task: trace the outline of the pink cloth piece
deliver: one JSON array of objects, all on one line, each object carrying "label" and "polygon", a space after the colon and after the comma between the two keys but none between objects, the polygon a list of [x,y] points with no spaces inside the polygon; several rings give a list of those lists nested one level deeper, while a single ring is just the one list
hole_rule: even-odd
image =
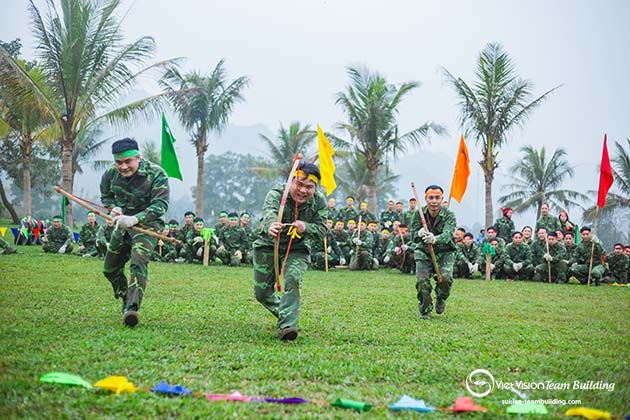
[{"label": "pink cloth piece", "polygon": [[248,396],[245,396],[236,391],[230,394],[206,394],[206,398],[210,401],[240,401],[247,402],[251,400],[252,398]]}]

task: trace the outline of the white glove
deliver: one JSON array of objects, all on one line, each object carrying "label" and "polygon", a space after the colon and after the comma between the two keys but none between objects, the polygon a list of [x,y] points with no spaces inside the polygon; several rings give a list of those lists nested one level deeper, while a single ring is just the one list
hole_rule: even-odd
[{"label": "white glove", "polygon": [[358,238],[354,238],[352,241],[355,245],[360,246],[362,243],[362,241]]},{"label": "white glove", "polygon": [[524,263],[516,263],[517,268],[514,270],[518,272],[518,270],[519,272],[521,268],[522,270],[523,264]]},{"label": "white glove", "polygon": [[385,224],[385,226],[389,228],[390,226],[391,228],[392,222],[390,221],[386,221]]},{"label": "white glove", "polygon": [[45,236],[44,235],[41,239],[41,242],[46,243],[48,242],[48,238]]},{"label": "white glove", "polygon": [[549,253],[545,253],[543,256],[543,257],[546,261],[550,262],[554,259],[553,258]]},{"label": "white glove", "polygon": [[158,245],[160,246],[164,246],[164,243],[162,239],[159,239],[158,241]]},{"label": "white glove", "polygon": [[63,254],[65,253],[67,248],[66,245],[62,245],[58,251],[59,254]]},{"label": "white glove", "polygon": [[216,253],[217,251],[217,254],[225,252],[225,249],[223,245],[222,245],[217,249]]},{"label": "white glove", "polygon": [[401,247],[402,250],[406,252],[408,250],[409,246],[405,244],[404,243]]},{"label": "white glove", "polygon": [[433,233],[429,232],[428,232],[422,237],[423,241],[427,244],[432,244],[436,243],[436,238]]},{"label": "white glove", "polygon": [[85,250],[85,246],[82,245],[77,248],[77,252],[79,252],[79,253]]},{"label": "white glove", "polygon": [[476,263],[472,265],[473,269],[472,269],[471,273],[477,272],[478,270],[478,263]]},{"label": "white glove", "polygon": [[332,249],[331,246],[328,246],[327,251],[328,254],[332,253]]},{"label": "white glove", "polygon": [[193,243],[196,244],[201,243],[205,240],[200,236],[198,236],[193,238]]},{"label": "white glove", "polygon": [[467,263],[469,271],[469,273],[473,274],[472,273],[474,272],[473,267],[474,269],[474,265],[471,263]]},{"label": "white glove", "polygon": [[519,268],[518,263],[513,263],[512,266],[514,271],[517,272],[519,271],[520,267]]},{"label": "white glove", "polygon": [[124,229],[131,227],[139,223],[137,216],[117,215],[113,220],[115,224],[115,229],[123,228]]},{"label": "white glove", "polygon": [[417,233],[418,236],[420,237],[424,237],[426,233],[425,229],[424,228],[423,226]]},{"label": "white glove", "polygon": [[491,263],[490,265],[491,271],[494,271],[495,269],[495,265]]},{"label": "white glove", "polygon": [[346,259],[343,257],[341,257],[340,260],[340,265],[346,265]]},{"label": "white glove", "polygon": [[240,250],[236,250],[238,251],[235,251],[234,256],[240,261],[241,261],[243,256],[242,257],[242,252]]},{"label": "white glove", "polygon": [[91,255],[89,254],[85,254],[81,256],[84,258],[87,257],[91,257]]},{"label": "white glove", "polygon": [[379,266],[379,262],[377,258],[373,258],[372,263],[373,261],[373,267],[377,268]]},{"label": "white glove", "polygon": [[200,247],[196,252],[196,256],[199,257],[201,257],[203,254],[204,248]]},{"label": "white glove", "polygon": [[386,255],[388,256],[385,256],[383,261],[385,262],[383,263],[387,263],[385,264],[389,263],[390,259],[390,256]]},{"label": "white glove", "polygon": [[110,215],[113,217],[115,217],[123,214],[123,212],[121,208],[119,207],[115,207],[110,210]]}]

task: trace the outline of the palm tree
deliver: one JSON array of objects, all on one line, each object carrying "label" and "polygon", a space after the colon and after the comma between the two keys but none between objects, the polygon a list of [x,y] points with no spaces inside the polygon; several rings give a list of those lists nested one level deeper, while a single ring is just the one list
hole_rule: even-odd
[{"label": "palm tree", "polygon": [[270,166],[264,167],[250,168],[258,175],[268,178],[285,178],[289,175],[294,157],[300,152],[308,161],[315,159],[315,156],[308,156],[312,153],[311,148],[316,137],[316,132],[310,129],[309,125],[302,126],[298,121],[291,123],[287,130],[281,123],[275,139],[271,139],[263,134],[258,134],[267,147],[269,151]]},{"label": "palm tree", "polygon": [[93,157],[101,150],[104,145],[113,138],[109,138],[101,139],[103,132],[101,125],[92,125],[86,129],[80,131],[77,137],[73,151],[72,165],[73,177],[77,174],[83,174],[83,165],[90,163],[93,169],[103,169],[112,164],[112,160],[89,160]]},{"label": "palm tree", "polygon": [[462,78],[456,77],[443,67],[443,72],[459,98],[460,116],[460,126],[474,136],[477,144],[481,143],[483,156],[479,163],[484,173],[485,181],[485,218],[486,226],[491,226],[493,219],[492,186],[495,171],[499,165],[498,157],[500,148],[508,142],[508,134],[512,128],[523,125],[534,109],[540,105],[551,93],[561,86],[557,86],[532,100],[532,83],[518,78],[512,60],[499,43],[489,43],[480,54],[476,71],[476,80],[473,85],[467,84]]},{"label": "palm tree", "polygon": [[141,153],[144,159],[148,160],[161,166],[161,152],[158,147],[155,141],[149,140],[140,145],[141,147]]},{"label": "palm tree", "polygon": [[431,122],[427,122],[415,129],[403,134],[399,134],[397,122],[398,108],[402,100],[415,89],[419,87],[421,83],[413,81],[404,83],[398,86],[388,83],[386,79],[378,73],[359,68],[349,67],[347,71],[351,81],[346,92],[337,93],[336,103],[340,105],[348,117],[348,122],[339,124],[338,127],[346,131],[350,138],[349,142],[332,136],[335,146],[351,150],[363,156],[368,171],[367,190],[368,207],[372,213],[376,211],[378,181],[378,169],[383,166],[390,154],[395,158],[409,147],[419,145],[423,140],[427,139],[430,133],[442,134],[444,130],[441,126]]},{"label": "palm tree", "polygon": [[570,166],[566,158],[567,154],[563,148],[556,149],[549,160],[544,146],[539,151],[531,146],[521,148],[522,157],[508,171],[515,175],[511,177],[514,182],[504,186],[502,189],[512,191],[508,194],[503,196],[498,200],[501,204],[513,208],[515,212],[523,212],[535,207],[537,211],[536,219],[540,218],[540,209],[544,201],[561,208],[576,207],[583,208],[576,200],[585,201],[589,198],[585,195],[571,190],[559,189],[563,182],[574,176],[574,167]]},{"label": "palm tree", "polygon": [[243,89],[249,85],[249,80],[246,76],[242,76],[232,81],[228,82],[223,60],[220,60],[210,75],[205,75],[198,72],[192,72],[182,75],[177,69],[168,70],[162,79],[161,84],[169,96],[182,124],[191,134],[191,141],[195,147],[197,158],[197,180],[195,194],[196,213],[201,216],[203,209],[204,183],[204,170],[205,154],[209,145],[208,137],[211,131],[218,135],[227,126],[228,120],[236,103],[244,99],[242,93]]},{"label": "palm tree", "polygon": [[[159,113],[164,96],[160,94],[150,96],[120,107],[116,107],[122,95],[130,91],[138,78],[150,70],[173,65],[173,60],[162,61],[148,66],[144,64],[155,50],[155,43],[152,37],[143,36],[128,44],[123,42],[121,22],[115,15],[122,0],[59,0],[61,14],[56,6],[57,2],[49,1],[47,13],[44,17],[34,2],[30,0],[28,7],[37,44],[36,51],[49,91],[42,89],[4,48],[0,47],[0,77],[15,76],[21,81],[21,95],[34,98],[49,114],[61,135],[62,185],[67,191],[72,192],[73,184],[72,157],[79,131],[98,121],[127,122],[137,114]],[[68,222],[72,226],[72,208],[70,204],[67,210]]]},{"label": "palm tree", "polygon": [[[614,181],[610,191],[608,192],[605,206],[602,210],[603,214],[613,213],[619,210],[623,212],[630,208],[630,138],[626,138],[626,147],[625,149],[623,143],[615,142],[615,152],[614,156],[611,160],[613,169],[613,177]],[[583,217],[586,221],[592,222],[595,218],[597,206],[592,206],[584,212]],[[589,191],[591,196],[597,196],[597,191]]]},{"label": "palm tree", "polygon": [[[23,185],[23,203],[22,210],[24,215],[32,215],[31,166],[31,161],[33,149],[35,142],[49,140],[57,134],[51,128],[52,121],[45,110],[31,97],[22,97],[16,93],[20,88],[19,80],[14,77],[7,76],[0,79],[0,137],[11,138],[16,140],[21,152]],[[45,89],[43,80],[44,76],[41,70],[36,67],[28,69],[24,61],[19,59],[18,63],[28,76],[43,89]]]},{"label": "palm tree", "polygon": [[[336,180],[341,188],[346,194],[354,196],[360,202],[365,201],[368,197],[369,189],[368,185],[369,177],[369,170],[363,155],[356,153],[345,157],[340,166],[338,176],[336,173]],[[377,175],[377,194],[393,194],[396,190],[395,184],[400,177],[392,172],[388,163],[379,167]]]}]

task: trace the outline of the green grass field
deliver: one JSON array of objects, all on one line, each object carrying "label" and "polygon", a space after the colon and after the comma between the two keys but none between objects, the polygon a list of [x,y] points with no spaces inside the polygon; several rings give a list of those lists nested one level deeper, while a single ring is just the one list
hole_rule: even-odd
[{"label": "green grass field", "polygon": [[[267,417],[354,416],[358,413],[316,404],[297,406],[244,403],[210,403],[200,397],[170,398],[148,393],[116,395],[38,382],[39,376],[53,370],[78,374],[92,383],[109,375],[125,375],[138,386],[151,387],[164,379],[200,392],[227,393],[237,390],[244,394],[278,397],[300,396],[309,399],[331,402],[340,397],[375,403],[370,417],[415,417],[411,413],[397,414],[384,409],[405,393],[439,407],[450,406],[456,397],[467,395],[465,377],[476,368],[487,368],[498,381],[614,381],[614,391],[598,390],[529,391],[529,398],[580,400],[584,406],[605,409],[618,416],[630,414],[630,368],[628,363],[630,288],[472,281],[456,280],[444,315],[425,321],[418,319],[413,276],[382,270],[378,272],[308,272],[304,280],[300,338],[295,343],[281,343],[275,336],[274,319],[253,298],[251,268],[209,267],[151,263],[149,284],[141,314],[141,324],[131,331],[121,324],[119,301],[113,299],[110,285],[101,274],[102,261],[71,256],[43,255],[38,247],[21,248],[21,255],[0,256],[0,401],[0,417],[191,417],[262,416]],[[512,392],[495,389],[492,394],[476,401],[498,414],[506,410],[500,401],[516,397]],[[569,407],[547,406],[551,414],[561,414]],[[439,411],[429,416],[439,418],[451,415]]]}]

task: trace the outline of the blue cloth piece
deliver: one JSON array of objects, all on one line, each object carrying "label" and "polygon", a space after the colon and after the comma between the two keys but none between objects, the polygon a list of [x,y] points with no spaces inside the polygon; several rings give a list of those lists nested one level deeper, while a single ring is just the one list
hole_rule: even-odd
[{"label": "blue cloth piece", "polygon": [[191,395],[192,391],[182,386],[178,385],[173,386],[168,384],[165,380],[163,380],[152,389],[153,392],[174,395]]},{"label": "blue cloth piece", "polygon": [[435,411],[435,407],[430,407],[425,404],[424,399],[417,400],[407,395],[404,395],[395,403],[389,406],[389,409],[396,411],[409,410],[420,412],[431,412]]},{"label": "blue cloth piece", "polygon": [[74,241],[78,243],[79,241],[79,237],[80,237],[79,233],[75,232],[73,232],[74,236]]},{"label": "blue cloth piece", "polygon": [[18,235],[18,228],[11,228],[11,231],[14,237],[14,239],[16,239]]}]

